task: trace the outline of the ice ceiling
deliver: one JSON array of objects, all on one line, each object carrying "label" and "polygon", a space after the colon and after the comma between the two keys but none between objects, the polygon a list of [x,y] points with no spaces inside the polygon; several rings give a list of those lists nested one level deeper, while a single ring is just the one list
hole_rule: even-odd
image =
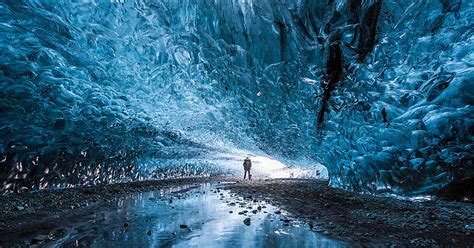
[{"label": "ice ceiling", "polygon": [[370,0],[172,0],[83,0],[79,1],[51,0],[38,1],[2,0],[0,5],[0,177],[4,191],[34,190],[47,187],[97,184],[165,177],[226,174],[241,169],[241,159],[249,154],[278,159],[291,167],[314,171],[319,163],[326,165],[332,185],[362,191],[389,191],[401,194],[433,192],[451,181],[473,176],[474,10],[472,2],[456,0],[396,1]]}]

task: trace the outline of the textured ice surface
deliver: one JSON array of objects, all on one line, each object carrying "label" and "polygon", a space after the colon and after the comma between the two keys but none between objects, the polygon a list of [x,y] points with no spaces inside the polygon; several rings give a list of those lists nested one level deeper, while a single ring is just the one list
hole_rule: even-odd
[{"label": "textured ice surface", "polygon": [[473,117],[474,41],[473,30],[474,8],[472,2],[459,0],[395,1],[240,0],[68,1],[4,1],[0,1],[0,163],[0,174],[6,190],[104,183],[173,176],[186,176],[228,173],[240,167],[241,161],[235,159],[248,153],[275,158],[292,167],[311,168],[319,163],[325,164],[333,185],[359,190],[387,190],[400,193],[433,191],[454,179],[473,175]]}]

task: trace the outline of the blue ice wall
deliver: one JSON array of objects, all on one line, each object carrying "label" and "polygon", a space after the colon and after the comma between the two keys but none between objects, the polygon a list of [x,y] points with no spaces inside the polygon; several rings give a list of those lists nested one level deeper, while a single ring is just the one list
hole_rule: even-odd
[{"label": "blue ice wall", "polygon": [[473,4],[468,1],[448,0],[410,1],[350,0],[316,1],[310,0],[254,1],[250,0],[46,1],[0,1],[0,175],[4,190],[13,191],[58,186],[107,183],[165,177],[221,174],[227,172],[214,158],[239,151],[264,153],[287,161],[300,160],[320,162],[328,167],[333,185],[359,190],[387,190],[399,193],[430,192],[450,182],[473,174],[472,156],[473,114]]}]

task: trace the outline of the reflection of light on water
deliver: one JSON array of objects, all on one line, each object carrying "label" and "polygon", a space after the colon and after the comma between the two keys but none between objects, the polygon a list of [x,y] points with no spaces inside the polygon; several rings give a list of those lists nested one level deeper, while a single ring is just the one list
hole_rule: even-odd
[{"label": "reflection of light on water", "polygon": [[[89,215],[80,216],[73,221],[60,222],[65,226],[57,226],[71,231],[66,236],[51,241],[48,245],[55,247],[83,246],[102,247],[182,247],[318,247],[340,247],[338,243],[325,238],[303,226],[303,222],[293,218],[289,225],[279,220],[287,213],[276,214],[277,208],[264,201],[256,201],[238,196],[222,188],[222,184],[214,184],[207,183],[198,185],[187,185],[165,188],[155,191],[137,194],[128,194],[117,199],[115,206],[106,207],[93,212]],[[251,225],[243,224],[248,217],[251,221]],[[181,228],[184,223],[188,228]],[[128,224],[125,229],[124,222]]]}]

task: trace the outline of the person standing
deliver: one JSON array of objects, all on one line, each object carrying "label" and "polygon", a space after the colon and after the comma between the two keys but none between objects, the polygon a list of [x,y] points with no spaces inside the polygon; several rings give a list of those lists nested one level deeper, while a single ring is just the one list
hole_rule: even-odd
[{"label": "person standing", "polygon": [[249,157],[245,157],[247,158],[245,159],[243,164],[244,170],[244,181],[246,178],[247,173],[248,175],[249,180],[251,180],[251,174],[250,172],[252,164],[250,159]]}]

